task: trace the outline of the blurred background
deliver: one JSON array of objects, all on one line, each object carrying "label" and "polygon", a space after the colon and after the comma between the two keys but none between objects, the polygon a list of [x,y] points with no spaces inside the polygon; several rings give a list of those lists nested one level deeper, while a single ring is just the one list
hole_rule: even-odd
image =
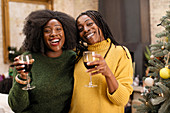
[{"label": "blurred background", "polygon": [[[140,96],[142,88],[142,77],[146,76],[148,72],[147,68],[148,66],[148,61],[150,58],[150,52],[148,48],[150,44],[155,44],[157,39],[155,35],[163,30],[163,27],[157,26],[160,22],[161,17],[167,13],[165,12],[170,10],[170,0],[0,0],[0,35],[0,84],[5,78],[5,81],[0,86],[1,93],[5,93],[8,94],[12,81],[6,78],[12,78],[12,73],[13,69],[12,65],[13,58],[18,55],[21,54],[19,50],[21,46],[24,39],[24,36],[22,32],[23,27],[24,23],[24,19],[27,17],[30,12],[41,9],[49,9],[64,12],[72,16],[76,19],[77,16],[82,12],[88,10],[96,10],[100,12],[103,16],[107,22],[112,32],[115,39],[122,45],[126,46],[130,51],[132,56],[134,72],[133,78],[134,80],[133,86],[134,88],[134,93],[129,101],[126,108],[127,108],[126,113],[135,111],[130,109],[128,112],[128,106],[131,106],[133,100],[138,99]],[[137,104],[134,100],[134,104]]]}]

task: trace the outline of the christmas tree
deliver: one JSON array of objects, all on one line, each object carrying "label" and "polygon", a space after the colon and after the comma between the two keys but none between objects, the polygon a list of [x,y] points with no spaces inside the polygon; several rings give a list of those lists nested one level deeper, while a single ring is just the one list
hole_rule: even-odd
[{"label": "christmas tree", "polygon": [[150,60],[148,61],[150,65],[148,68],[149,68],[149,74],[148,72],[147,76],[143,77],[144,85],[145,83],[144,89],[145,89],[143,93],[141,94],[143,98],[142,99],[138,99],[143,103],[139,105],[140,106],[135,105],[132,107],[136,108],[136,112],[139,113],[170,113],[170,11],[166,11],[166,16],[164,16],[160,19],[161,23],[157,25],[159,26],[157,27],[163,27],[164,29],[163,31],[157,34],[156,33],[156,38],[158,38],[156,44],[153,44],[149,45],[149,48],[151,52]]}]

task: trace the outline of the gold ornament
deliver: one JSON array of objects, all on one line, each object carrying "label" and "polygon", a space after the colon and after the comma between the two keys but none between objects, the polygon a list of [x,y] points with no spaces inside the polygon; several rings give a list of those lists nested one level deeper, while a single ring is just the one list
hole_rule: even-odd
[{"label": "gold ornament", "polygon": [[165,48],[165,46],[162,46],[161,49],[164,50]]},{"label": "gold ornament", "polygon": [[166,79],[170,78],[170,69],[168,69],[168,66],[165,66],[165,68],[162,68],[159,73],[160,73],[160,77],[164,79]]}]

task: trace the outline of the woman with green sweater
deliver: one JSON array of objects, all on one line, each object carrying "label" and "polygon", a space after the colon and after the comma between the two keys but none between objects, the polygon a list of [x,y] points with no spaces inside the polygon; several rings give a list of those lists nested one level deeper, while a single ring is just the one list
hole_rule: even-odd
[{"label": "woman with green sweater", "polygon": [[[80,14],[77,18],[77,26],[80,37],[78,40],[79,45],[78,47],[79,53],[79,57],[78,62],[75,66],[74,75],[74,87],[71,105],[70,113],[124,113],[124,107],[127,103],[130,96],[133,90],[131,86],[132,82],[133,82],[132,77],[133,74],[131,57],[129,52],[127,48],[118,44],[114,39],[110,31],[108,26],[103,19],[99,12],[90,10]],[[93,56],[99,60],[87,63],[90,66],[95,65],[95,67],[91,69],[86,69],[83,63],[82,52],[87,51],[94,51],[98,53]],[[89,82],[89,73],[91,77],[92,75],[92,80],[93,84],[97,85],[97,87],[85,87]],[[87,43],[86,46],[83,44]]]},{"label": "woman with green sweater", "polygon": [[14,64],[17,70],[14,73],[14,82],[9,94],[8,101],[10,106],[15,113],[67,113],[69,109],[70,105],[73,87],[73,73],[76,55],[72,50],[76,45],[76,32],[75,19],[66,14],[61,12],[46,10],[39,10],[33,12],[26,18],[26,22],[23,31],[26,37],[23,44],[22,49],[25,51],[29,51],[24,53],[25,54],[31,53],[34,60],[32,67],[30,76],[31,78],[31,85],[36,86],[33,90],[22,90],[22,87],[24,87],[26,82],[24,81],[26,77],[24,73],[22,62],[16,57]]}]

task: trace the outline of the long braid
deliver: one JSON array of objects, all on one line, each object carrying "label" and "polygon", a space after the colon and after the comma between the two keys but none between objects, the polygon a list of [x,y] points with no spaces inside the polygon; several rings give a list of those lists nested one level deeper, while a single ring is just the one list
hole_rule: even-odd
[{"label": "long braid", "polygon": [[99,12],[93,10],[89,10],[89,12],[88,10],[86,15],[90,17],[96,24],[103,32],[103,33],[105,39],[110,38],[112,43],[115,45],[119,45],[119,43],[115,41],[115,40],[112,34],[110,29],[109,28],[107,24]]},{"label": "long braid", "polygon": [[[119,45],[125,50],[125,48],[117,42],[116,41],[113,36],[110,29],[109,28],[107,24],[100,13],[96,11],[92,10],[88,10],[88,11],[82,13],[78,16],[76,20],[76,25],[77,23],[77,21],[80,16],[85,15],[89,16],[101,30],[103,33],[105,40],[108,38],[110,38],[111,42],[115,45],[115,48],[118,44]],[[79,50],[78,57],[78,61],[83,55],[83,51],[87,50],[87,46],[84,45],[83,40],[79,37],[78,39],[78,45],[82,45],[77,47],[82,47],[76,50]],[[126,54],[128,59],[130,58],[128,56],[127,53]],[[81,40],[81,43],[79,43],[80,42]]]}]

